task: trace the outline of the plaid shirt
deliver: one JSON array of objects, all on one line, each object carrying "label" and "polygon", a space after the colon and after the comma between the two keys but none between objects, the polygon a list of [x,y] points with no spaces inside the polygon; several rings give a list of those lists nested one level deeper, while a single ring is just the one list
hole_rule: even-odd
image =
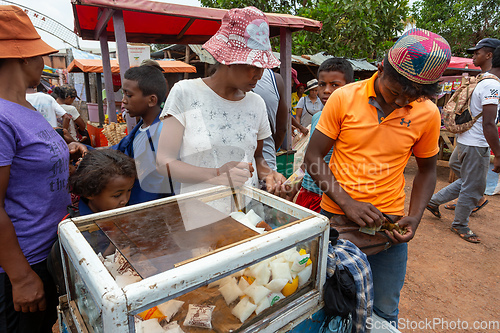
[{"label": "plaid shirt", "polygon": [[339,239],[334,247],[330,243],[328,247],[327,270],[327,276],[331,277],[337,267],[347,269],[353,276],[356,288],[356,309],[353,315],[353,320],[354,332],[361,333],[368,333],[371,331],[366,328],[367,319],[372,316],[373,300],[374,296],[373,287],[373,281],[372,274],[369,263],[365,254],[352,243],[347,240]]}]

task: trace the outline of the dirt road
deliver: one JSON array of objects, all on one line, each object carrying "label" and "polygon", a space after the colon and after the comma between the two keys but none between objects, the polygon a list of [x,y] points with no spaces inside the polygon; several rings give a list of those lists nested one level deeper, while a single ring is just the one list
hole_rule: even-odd
[{"label": "dirt road", "polygon": [[[428,212],[425,212],[415,237],[409,244],[409,255],[406,282],[402,292],[400,307],[400,331],[405,332],[500,332],[500,195],[488,197],[489,203],[479,211],[471,216],[469,226],[481,239],[481,244],[472,244],[461,239],[449,230],[454,216],[453,211],[441,208],[442,218],[438,219]],[[405,170],[407,202],[407,206],[413,178],[417,169],[413,157]],[[438,178],[436,191],[448,185],[449,169],[444,162],[438,165]]]}]

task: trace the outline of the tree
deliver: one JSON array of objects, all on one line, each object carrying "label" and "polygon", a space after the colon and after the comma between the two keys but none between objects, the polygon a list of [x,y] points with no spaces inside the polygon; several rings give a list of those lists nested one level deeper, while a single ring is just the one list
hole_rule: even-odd
[{"label": "tree", "polygon": [[294,37],[294,49],[298,54],[325,51],[332,55],[344,57],[382,59],[387,48],[393,44],[392,39],[402,32],[409,8],[407,0],[318,0],[298,10],[298,15],[322,21],[324,27],[319,35],[307,32],[302,32]]},{"label": "tree", "polygon": [[472,47],[480,40],[487,37],[497,38],[500,39],[500,2],[497,0],[457,0],[453,1],[439,0],[418,0],[413,5],[411,11],[417,27],[426,29],[442,35],[449,43],[453,54],[459,56],[467,56],[466,49]]},{"label": "tree", "polygon": [[241,8],[249,6],[253,6],[259,9],[264,12],[280,13],[295,14],[298,8],[305,4],[308,0],[200,0],[202,6],[209,7],[226,9],[235,8]]},{"label": "tree", "polygon": [[[265,12],[276,12],[293,14],[321,21],[324,25],[320,34],[303,31],[293,34],[292,53],[297,54],[313,54],[323,51],[336,56],[356,58],[376,58],[381,59],[386,49],[392,45],[392,39],[404,29],[404,25],[409,9],[407,0],[272,0],[201,0],[202,5],[227,9],[237,7],[254,6]],[[272,46],[278,46],[274,42]]]}]

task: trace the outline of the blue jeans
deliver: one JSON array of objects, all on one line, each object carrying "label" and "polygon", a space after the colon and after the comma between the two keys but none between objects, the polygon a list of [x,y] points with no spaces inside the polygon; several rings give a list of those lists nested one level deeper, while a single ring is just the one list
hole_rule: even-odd
[{"label": "blue jeans", "polygon": [[[403,243],[392,246],[388,249],[373,255],[367,257],[372,271],[374,290],[374,304],[373,311],[379,316],[390,322],[393,326],[397,327],[398,319],[398,308],[400,296],[400,292],[404,284],[408,256],[407,243]],[[335,215],[322,209],[320,213],[329,218]]]}]

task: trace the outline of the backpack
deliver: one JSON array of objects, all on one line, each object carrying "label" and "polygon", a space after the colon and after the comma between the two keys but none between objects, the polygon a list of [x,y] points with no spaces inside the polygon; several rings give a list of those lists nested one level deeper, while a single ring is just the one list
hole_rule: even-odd
[{"label": "backpack", "polygon": [[500,79],[493,75],[485,73],[477,76],[469,78],[467,81],[458,88],[443,108],[442,112],[444,125],[447,131],[457,134],[462,133],[470,129],[474,124],[482,115],[482,111],[477,116],[473,117],[470,110],[471,97],[474,90],[478,83],[485,79],[491,78],[500,82]]}]

